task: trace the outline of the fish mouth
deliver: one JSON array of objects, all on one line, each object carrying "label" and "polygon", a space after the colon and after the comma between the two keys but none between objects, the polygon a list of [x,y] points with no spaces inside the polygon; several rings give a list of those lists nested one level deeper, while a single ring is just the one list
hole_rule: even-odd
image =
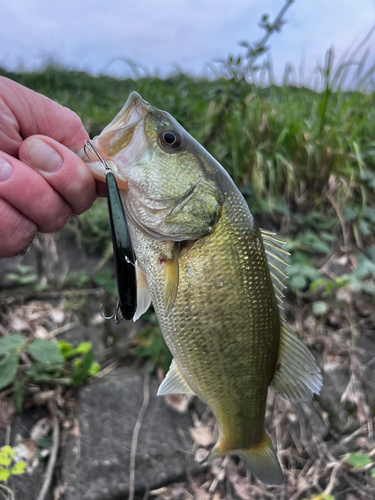
[{"label": "fish mouth", "polygon": [[[95,137],[91,142],[102,158],[115,176],[120,189],[128,190],[128,167],[140,158],[139,144],[146,139],[145,129],[144,124],[147,111],[152,108],[148,102],[144,100],[137,92],[132,92],[121,110],[116,116],[103,130],[100,135]],[[77,154],[87,165],[95,178],[101,181],[105,181],[106,169],[102,162],[93,149],[85,147],[81,149]]]}]

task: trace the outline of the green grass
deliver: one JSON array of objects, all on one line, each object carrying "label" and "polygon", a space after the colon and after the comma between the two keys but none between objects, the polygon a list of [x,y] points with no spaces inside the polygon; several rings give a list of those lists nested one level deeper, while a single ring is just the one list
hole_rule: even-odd
[{"label": "green grass", "polygon": [[375,93],[358,90],[349,92],[334,91],[339,75],[332,76],[329,67],[323,70],[322,92],[287,85],[262,88],[240,81],[221,79],[213,81],[193,79],[181,74],[165,80],[150,77],[137,79],[118,80],[105,76],[93,77],[85,73],[49,66],[39,73],[7,74],[4,70],[0,72],[74,110],[81,118],[91,137],[98,134],[120,109],[131,91],[135,90],[155,106],[168,111],[177,118],[186,129],[213,154],[232,176],[247,198],[254,212],[276,210],[281,207],[308,213],[313,207],[324,210],[334,205],[337,212],[349,204],[362,219],[365,207],[370,203],[375,184]]},{"label": "green grass", "polygon": [[[201,143],[212,153],[230,174],[247,200],[251,210],[261,225],[280,230],[291,241],[291,251],[305,253],[309,259],[315,255],[327,254],[340,247],[345,250],[365,247],[372,244],[375,231],[375,100],[372,68],[366,72],[364,57],[356,64],[351,61],[334,66],[332,51],[328,51],[324,68],[320,69],[319,87],[315,90],[289,85],[287,75],[283,86],[271,85],[267,87],[247,83],[244,78],[194,79],[181,73],[169,78],[148,77],[120,80],[104,76],[94,77],[82,72],[72,71],[49,65],[40,72],[26,73],[8,73],[0,68],[0,74],[7,76],[41,93],[74,110],[81,118],[91,137],[97,135],[122,107],[130,92],[135,90],[154,106],[168,111]],[[105,204],[99,202],[91,211],[84,215],[70,228],[80,235],[82,242],[105,251],[108,247],[109,231]],[[355,90],[342,91],[349,76],[356,86]],[[272,81],[271,67],[266,65],[263,71],[268,71],[268,79]]]}]

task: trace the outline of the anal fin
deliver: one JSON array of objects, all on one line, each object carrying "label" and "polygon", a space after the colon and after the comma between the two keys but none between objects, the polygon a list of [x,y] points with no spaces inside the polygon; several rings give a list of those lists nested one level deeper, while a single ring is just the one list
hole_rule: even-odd
[{"label": "anal fin", "polygon": [[308,349],[282,320],[278,360],[274,376],[271,385],[282,397],[293,402],[308,401],[312,399],[314,393],[319,394],[322,387],[322,376],[314,357]]},{"label": "anal fin", "polygon": [[136,321],[140,316],[146,312],[149,307],[151,303],[151,297],[150,292],[146,278],[146,277],[137,260],[136,261],[135,266],[136,270],[137,290],[137,308],[133,317],[133,321]]},{"label": "anal fin", "polygon": [[157,394],[158,396],[170,394],[186,394],[193,395],[195,394],[186,381],[183,376],[177,364],[174,359],[173,359],[168,372],[167,373],[158,390]]}]

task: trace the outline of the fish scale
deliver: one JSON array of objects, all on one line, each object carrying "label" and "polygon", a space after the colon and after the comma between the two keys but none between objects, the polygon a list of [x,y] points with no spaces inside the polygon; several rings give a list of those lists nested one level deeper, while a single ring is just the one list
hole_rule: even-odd
[{"label": "fish scale", "polygon": [[[282,243],[270,232],[258,229],[243,197],[221,165],[168,114],[151,106],[136,93],[132,93],[122,110],[93,142],[101,157],[110,164],[119,186],[136,261],[137,287],[137,309],[133,319],[140,317],[152,300],[162,333],[174,357],[170,368],[158,391],[159,395],[180,393],[195,394],[209,405],[217,420],[220,438],[210,453],[211,458],[231,454],[238,454],[248,469],[266,484],[281,484],[283,475],[270,440],[264,431],[267,392],[270,385],[283,397],[293,402],[310,400],[322,387],[322,378],[313,356],[286,324],[280,313],[287,254]],[[103,165],[94,158],[85,161],[97,179],[104,179]]]},{"label": "fish scale", "polygon": [[[273,374],[277,356],[280,330],[279,314],[259,231],[241,197],[234,193],[225,200],[220,220],[212,233],[196,241],[192,248],[179,261],[179,286],[173,309],[166,315],[163,294],[164,272],[158,258],[166,250],[149,238],[149,244],[137,245],[138,240],[148,240],[133,225],[129,227],[133,244],[137,250],[137,257],[145,273],[150,288],[152,300],[165,340],[173,355],[178,358],[179,366],[189,384],[209,405],[217,418],[223,445],[228,450],[249,447],[257,442],[263,433],[263,420],[265,408],[265,395]],[[251,285],[256,281],[261,283],[257,289]],[[237,353],[247,353],[240,358]]]}]

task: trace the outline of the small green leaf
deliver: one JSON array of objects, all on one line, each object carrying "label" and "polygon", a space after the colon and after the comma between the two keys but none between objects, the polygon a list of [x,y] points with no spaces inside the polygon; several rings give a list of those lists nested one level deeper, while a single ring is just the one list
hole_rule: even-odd
[{"label": "small green leaf", "polygon": [[60,340],[57,342],[60,348],[62,354],[65,360],[68,359],[75,354],[75,349],[72,344],[64,340]]},{"label": "small green leaf", "polygon": [[13,448],[7,445],[0,448],[0,465],[7,466],[9,466],[11,462],[15,455]]},{"label": "small green leaf", "polygon": [[64,363],[64,358],[61,352],[59,345],[55,342],[51,340],[39,339],[35,339],[28,347],[28,351],[34,359],[43,363],[48,363],[55,364]]},{"label": "small green leaf", "polygon": [[322,301],[317,301],[313,303],[312,308],[314,314],[320,315],[326,313],[328,310],[328,306],[326,302]]},{"label": "small green leaf", "polygon": [[356,211],[351,208],[347,206],[347,207],[344,208],[343,213],[343,217],[346,222],[352,221],[356,219],[358,215]]},{"label": "small green leaf", "polygon": [[10,351],[12,349],[20,349],[25,346],[26,342],[25,338],[22,334],[18,333],[14,333],[9,335],[5,337],[0,338],[0,355]]},{"label": "small green leaf", "polygon": [[315,496],[310,499],[305,498],[305,499],[302,500],[335,500],[335,496],[334,498],[332,495],[324,493],[322,493]]},{"label": "small green leaf", "polygon": [[94,376],[99,372],[101,368],[99,363],[95,362],[92,362],[90,366],[88,371],[88,375],[90,376]]},{"label": "small green leaf", "polygon": [[369,223],[362,219],[362,220],[359,221],[359,229],[362,235],[365,236],[370,236],[372,233],[371,227],[370,227]]},{"label": "small green leaf", "polygon": [[44,438],[40,438],[37,442],[37,446],[40,448],[50,448],[52,445],[52,439],[49,437],[42,437]]},{"label": "small green leaf", "polygon": [[364,467],[369,464],[373,461],[367,456],[363,454],[359,453],[351,453],[348,458],[347,460],[348,464],[352,466],[353,467]]},{"label": "small green leaf", "polygon": [[81,342],[74,350],[74,354],[85,354],[92,349],[92,343],[90,342]]},{"label": "small green leaf", "polygon": [[15,378],[18,366],[18,353],[16,349],[12,349],[4,359],[0,363],[0,389],[1,389],[9,385]]},{"label": "small green leaf", "polygon": [[14,465],[10,471],[11,474],[14,475],[20,475],[25,473],[26,465],[27,465],[26,462],[22,461],[19,461]]},{"label": "small green leaf", "polygon": [[93,354],[92,350],[89,350],[85,355],[81,363],[76,365],[76,369],[77,369],[76,373],[73,375],[72,379],[73,385],[77,385],[83,382],[88,376],[89,370],[91,365],[93,361]]},{"label": "small green leaf", "polygon": [[1,467],[0,468],[0,481],[5,481],[9,478],[10,474],[10,471]]},{"label": "small green leaf", "polygon": [[19,264],[17,267],[17,272],[18,270],[19,274],[24,275],[28,273],[34,269],[32,268],[34,267],[30,266]]},{"label": "small green leaf", "polygon": [[371,478],[375,478],[375,468],[372,468],[370,472]]},{"label": "small green leaf", "polygon": [[290,285],[293,287],[298,289],[303,288],[305,287],[307,283],[306,279],[302,276],[293,276],[290,280]]},{"label": "small green leaf", "polygon": [[370,295],[371,295],[375,296],[375,283],[371,282],[365,282],[367,283],[363,283],[361,287],[364,292]]},{"label": "small green leaf", "polygon": [[39,362],[34,362],[36,363],[32,363],[31,367],[26,370],[26,375],[33,379],[34,382],[50,381],[61,377],[60,365],[43,363]]}]

